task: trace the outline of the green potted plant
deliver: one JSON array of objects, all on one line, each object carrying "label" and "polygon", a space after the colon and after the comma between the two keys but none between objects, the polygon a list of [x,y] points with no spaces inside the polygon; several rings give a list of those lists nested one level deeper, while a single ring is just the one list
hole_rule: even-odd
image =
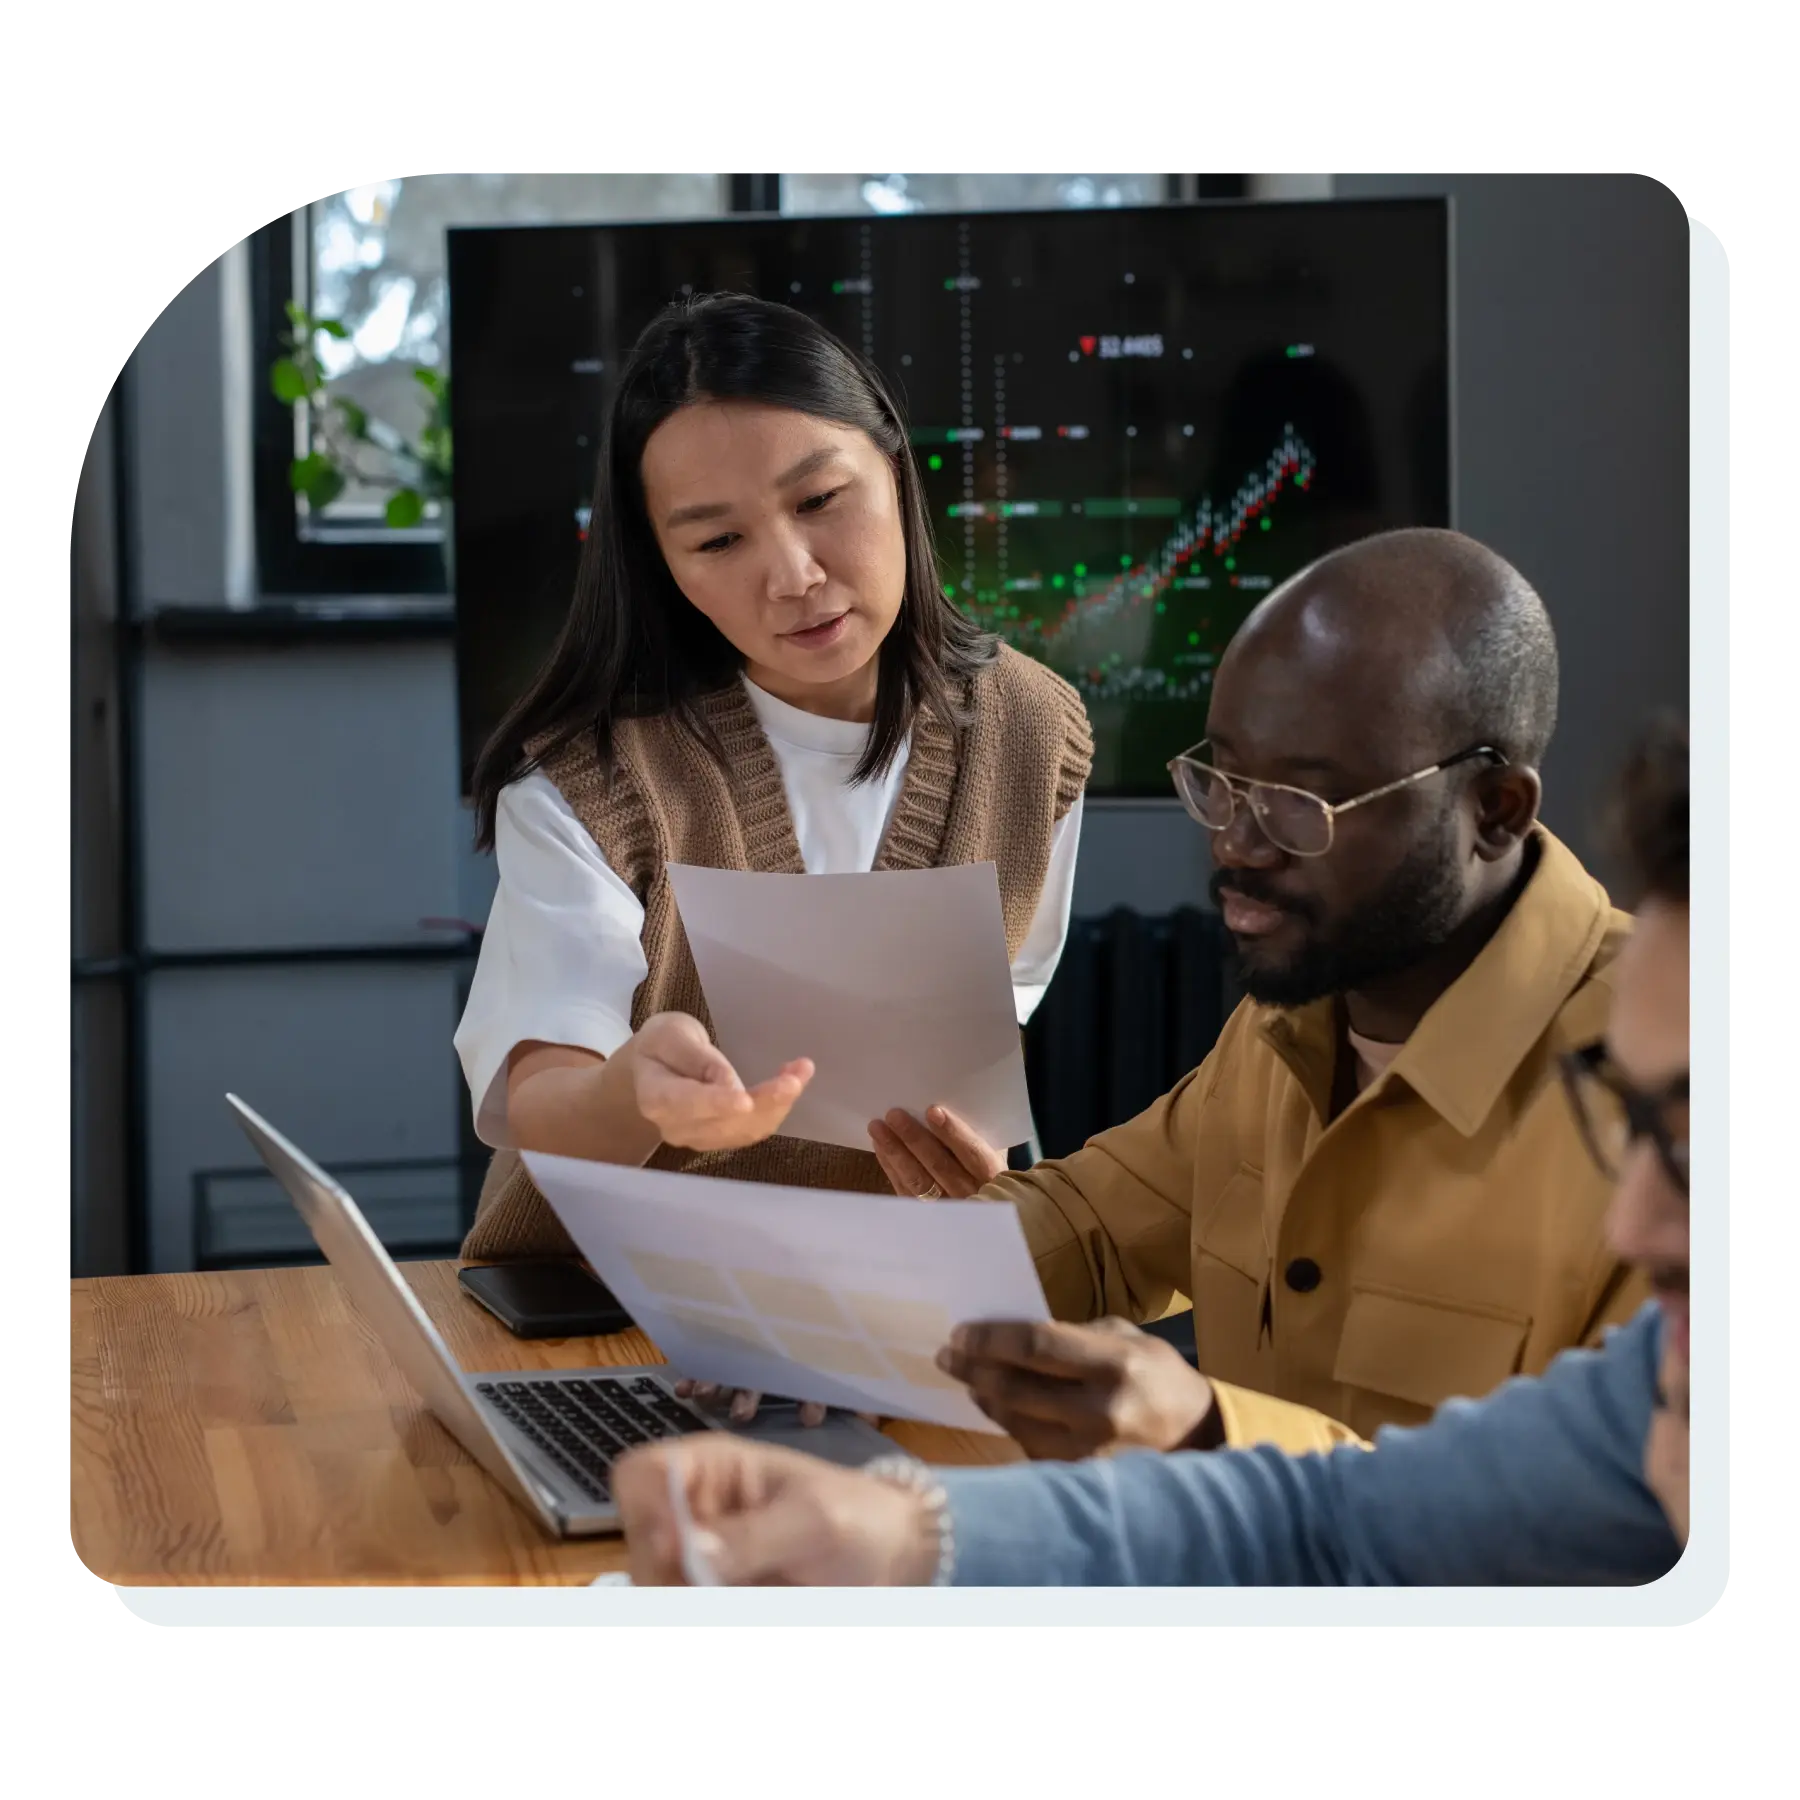
[{"label": "green potted plant", "polygon": [[388,526],[401,530],[421,523],[428,503],[436,501],[443,522],[446,571],[452,569],[450,389],[448,379],[431,368],[416,365],[411,373],[429,400],[424,423],[413,440],[344,395],[333,393],[316,349],[320,335],[347,340],[349,332],[340,321],[315,316],[290,300],[281,354],[270,367],[270,383],[276,398],[309,414],[308,454],[294,458],[289,469],[290,486],[318,515],[352,482],[387,493],[385,516]]}]

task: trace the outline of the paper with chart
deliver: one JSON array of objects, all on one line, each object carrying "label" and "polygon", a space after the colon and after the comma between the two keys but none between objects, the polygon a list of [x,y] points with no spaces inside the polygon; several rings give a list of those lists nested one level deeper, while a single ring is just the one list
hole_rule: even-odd
[{"label": "paper with chart", "polygon": [[935,1202],[740,1182],[525,1153],[527,1168],[584,1255],[679,1374],[846,1408],[994,1432],[961,1384],[939,1370],[934,1359],[955,1325],[976,1319],[1047,1319],[1047,1304],[1014,1207],[993,1202]]},{"label": "paper with chart", "polygon": [[897,1106],[921,1117],[928,1106],[943,1103],[964,1117],[988,1142],[1003,1149],[1029,1140],[1032,1126],[995,866],[985,863],[932,869],[836,875],[761,874],[670,864],[669,876],[720,1047],[746,1083],[754,1086],[797,1057],[811,1057],[817,1071],[783,1126],[783,1134],[868,1151],[867,1123]]}]

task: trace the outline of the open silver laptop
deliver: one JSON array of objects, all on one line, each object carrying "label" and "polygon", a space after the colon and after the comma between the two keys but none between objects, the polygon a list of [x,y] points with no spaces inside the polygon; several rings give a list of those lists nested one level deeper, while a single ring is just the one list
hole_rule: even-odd
[{"label": "open silver laptop", "polygon": [[894,1447],[888,1439],[855,1416],[832,1413],[820,1427],[803,1427],[791,1405],[775,1407],[745,1427],[675,1397],[675,1372],[664,1366],[612,1367],[565,1371],[465,1373],[349,1194],[240,1099],[227,1094],[228,1102],[270,1172],[290,1196],[355,1306],[434,1414],[515,1501],[556,1537],[597,1535],[620,1528],[609,1485],[611,1462],[635,1444],[706,1430],[729,1430],[855,1467]]}]

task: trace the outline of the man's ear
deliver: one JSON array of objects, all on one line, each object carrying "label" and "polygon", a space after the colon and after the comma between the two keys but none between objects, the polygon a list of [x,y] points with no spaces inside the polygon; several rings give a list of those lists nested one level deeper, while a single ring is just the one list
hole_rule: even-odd
[{"label": "man's ear", "polygon": [[1476,809],[1476,854],[1485,861],[1500,861],[1520,844],[1536,824],[1541,804],[1542,784],[1538,771],[1527,766],[1512,765],[1480,771],[1472,785]]}]

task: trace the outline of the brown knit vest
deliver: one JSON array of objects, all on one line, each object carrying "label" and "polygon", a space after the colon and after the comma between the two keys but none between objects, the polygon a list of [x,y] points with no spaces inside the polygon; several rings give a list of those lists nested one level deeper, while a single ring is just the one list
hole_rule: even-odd
[{"label": "brown knit vest", "polygon": [[[615,730],[615,775],[607,780],[586,737],[545,763],[544,770],[645,910],[642,940],[649,972],[633,999],[632,1028],[661,1011],[687,1011],[713,1030],[665,870],[670,862],[773,873],[805,873],[779,768],[742,684],[735,682],[699,703],[724,752],[722,761],[669,716],[619,721]],[[879,871],[990,862],[996,865],[1009,956],[1016,957],[1035,914],[1046,875],[1054,826],[1081,793],[1091,766],[1092,736],[1080,699],[1064,681],[1024,655],[1003,647],[966,696],[972,718],[961,739],[928,708],[916,717],[901,792],[874,863]],[[778,1136],[741,1150],[703,1153],[664,1145],[649,1160],[652,1168],[851,1191],[889,1192],[888,1184],[873,1153]],[[471,1261],[574,1254],[574,1246],[513,1150],[494,1155],[462,1256]]]}]

